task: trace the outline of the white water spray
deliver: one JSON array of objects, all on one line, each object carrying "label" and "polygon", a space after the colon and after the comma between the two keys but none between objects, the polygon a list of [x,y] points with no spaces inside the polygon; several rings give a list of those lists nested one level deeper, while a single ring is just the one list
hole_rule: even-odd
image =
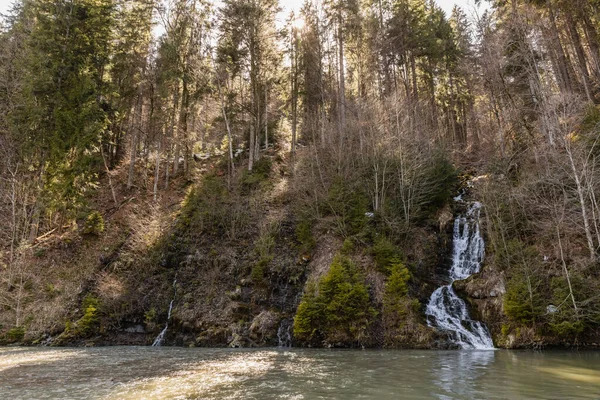
[{"label": "white water spray", "polygon": [[451,283],[437,289],[432,295],[426,309],[426,313],[429,325],[448,332],[453,343],[464,349],[494,349],[493,342],[489,332],[485,325],[481,322],[472,320],[469,315],[466,304],[461,298],[457,296],[452,287],[452,282],[465,279],[475,273],[479,272],[484,255],[484,241],[480,233],[479,220],[481,203],[472,203],[465,216],[457,218],[454,223],[453,246],[453,257],[450,275]]},{"label": "white water spray", "polygon": [[161,346],[164,340],[164,338],[168,329],[169,324],[171,317],[173,306],[175,300],[177,279],[175,278],[173,282],[173,297],[171,301],[170,302],[168,311],[167,320],[166,324],[164,328],[159,334],[154,341],[152,345],[152,347],[157,347]]}]

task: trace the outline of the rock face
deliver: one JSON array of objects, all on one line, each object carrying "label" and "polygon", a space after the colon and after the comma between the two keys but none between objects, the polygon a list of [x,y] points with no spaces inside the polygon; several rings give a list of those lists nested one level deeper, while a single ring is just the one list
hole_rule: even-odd
[{"label": "rock face", "polygon": [[495,339],[500,334],[504,317],[502,309],[503,305],[503,296],[506,291],[502,274],[490,269],[484,267],[481,273],[475,275],[465,280],[454,282],[453,287],[459,296],[467,299],[471,307],[471,313],[473,318],[485,322]]}]

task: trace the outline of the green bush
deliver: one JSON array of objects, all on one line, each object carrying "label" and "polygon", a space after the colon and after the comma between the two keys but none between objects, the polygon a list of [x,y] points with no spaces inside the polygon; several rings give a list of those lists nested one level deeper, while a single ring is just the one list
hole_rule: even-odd
[{"label": "green bush", "polygon": [[346,238],[343,243],[342,246],[341,250],[341,254],[346,255],[348,255],[354,251],[355,247],[354,241],[350,238]]},{"label": "green bush", "polygon": [[[570,338],[585,331],[585,324],[574,308],[572,302],[568,283],[564,277],[556,277],[551,280],[552,294],[552,300],[554,304],[563,304],[556,313],[552,314],[548,325],[552,333],[562,338]],[[576,299],[586,297],[583,293],[585,288],[588,284],[582,276],[576,273],[576,271],[571,271],[570,277],[572,290]]]},{"label": "green bush", "polygon": [[401,263],[401,254],[398,249],[389,239],[384,236],[381,236],[376,239],[374,244],[372,248],[372,253],[377,266],[380,271],[384,273],[389,274],[391,266],[395,264]]},{"label": "green bush", "polygon": [[325,323],[324,306],[321,302],[321,300],[317,294],[317,285],[311,282],[307,284],[302,300],[299,305],[294,320],[293,329],[294,335],[298,340],[310,341],[318,335],[318,329]]},{"label": "green bush", "polygon": [[360,189],[351,186],[341,180],[337,180],[331,187],[328,193],[327,204],[324,211],[329,214],[335,215],[339,220],[342,232],[339,232],[346,237],[360,233],[368,225],[368,218],[366,214],[368,211],[368,199]]},{"label": "green bush", "polygon": [[312,232],[312,220],[308,218],[303,218],[296,226],[295,232],[297,240],[300,244],[300,251],[303,253],[309,253],[315,248],[316,242]]},{"label": "green bush", "polygon": [[226,180],[216,176],[212,175],[204,178],[201,184],[189,192],[183,203],[174,234],[179,240],[194,240],[204,233],[224,236],[234,239],[249,226],[251,222],[250,213],[247,205],[247,201],[236,192],[228,190]]},{"label": "green bush", "polygon": [[92,211],[87,217],[84,224],[83,231],[84,234],[99,235],[104,231],[104,220],[101,214],[97,211]]},{"label": "green bush", "polygon": [[76,326],[76,330],[78,334],[82,337],[88,337],[92,335],[96,332],[99,327],[100,323],[99,300],[95,297],[89,294],[83,299],[82,307],[84,311],[84,315],[77,321]]},{"label": "green bush", "polygon": [[24,327],[20,326],[21,327],[14,327],[9,330],[5,335],[6,339],[9,343],[14,343],[22,341],[25,335],[25,331]]},{"label": "green bush", "polygon": [[431,163],[426,170],[424,180],[428,182],[432,190],[428,195],[427,204],[424,208],[425,212],[431,214],[449,202],[455,194],[459,183],[459,176],[458,172],[450,160],[445,153],[440,152],[431,159]]},{"label": "green bush", "polygon": [[530,323],[535,321],[541,317],[544,312],[542,300],[537,292],[530,293],[527,280],[524,276],[517,275],[508,280],[507,285],[506,293],[504,297],[504,311],[507,316],[513,320],[522,323]]},{"label": "green bush", "polygon": [[407,268],[401,263],[394,263],[390,268],[390,275],[387,280],[385,285],[383,302],[384,318],[387,321],[393,321],[396,326],[404,319],[412,306],[412,303],[408,297],[408,283],[411,278],[411,275]]},{"label": "green bush", "polygon": [[252,171],[244,171],[240,182],[242,187],[245,191],[254,190],[260,187],[263,183],[267,182],[270,176],[272,167],[272,163],[271,158],[263,157],[254,164]]},{"label": "green bush", "polygon": [[391,300],[400,298],[404,297],[408,295],[408,283],[411,278],[411,275],[409,271],[403,264],[398,262],[391,265],[390,270],[390,275],[386,283],[385,288],[385,297]]},{"label": "green bush", "polygon": [[320,339],[329,344],[342,344],[346,345],[361,343],[368,339],[367,330],[375,313],[370,304],[369,295],[362,276],[349,258],[338,254],[334,260],[329,271],[319,282],[317,287],[309,285],[298,308],[294,323],[294,334],[300,341],[311,342]]},{"label": "green bush", "polygon": [[271,261],[271,257],[267,259],[261,259],[252,267],[251,274],[252,283],[257,284],[263,283],[263,282],[265,275],[266,270],[270,261]]}]

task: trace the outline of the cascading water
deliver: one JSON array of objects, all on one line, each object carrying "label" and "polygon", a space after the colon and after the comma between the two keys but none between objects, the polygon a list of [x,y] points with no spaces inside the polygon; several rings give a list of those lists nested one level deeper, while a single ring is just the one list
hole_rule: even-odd
[{"label": "cascading water", "polygon": [[167,316],[167,320],[166,324],[164,328],[159,334],[154,341],[152,345],[153,347],[157,347],[161,346],[164,340],[164,338],[168,329],[169,324],[171,317],[173,306],[175,300],[176,290],[176,285],[177,281],[176,276],[173,282],[173,297],[171,301],[170,302]]},{"label": "cascading water", "polygon": [[283,319],[280,324],[277,334],[278,340],[278,347],[284,347],[288,348],[292,346],[292,334],[291,336],[292,321],[288,319]]},{"label": "cascading water", "polygon": [[465,216],[459,217],[455,220],[453,238],[453,259],[450,274],[451,283],[437,289],[432,295],[426,309],[426,313],[429,325],[448,332],[453,343],[464,349],[493,349],[494,345],[489,332],[483,323],[470,319],[466,304],[461,298],[457,296],[452,287],[452,282],[465,279],[475,273],[479,272],[484,255],[484,241],[480,233],[479,220],[481,204],[476,202],[471,204]]}]

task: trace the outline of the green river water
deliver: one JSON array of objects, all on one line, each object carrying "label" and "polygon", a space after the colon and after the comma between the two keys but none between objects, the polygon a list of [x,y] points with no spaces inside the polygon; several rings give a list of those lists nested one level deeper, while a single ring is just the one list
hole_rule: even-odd
[{"label": "green river water", "polygon": [[255,350],[128,347],[106,347],[102,348],[0,348],[0,399],[302,399],[600,399],[600,352],[461,351],[424,351],[263,349]]}]

